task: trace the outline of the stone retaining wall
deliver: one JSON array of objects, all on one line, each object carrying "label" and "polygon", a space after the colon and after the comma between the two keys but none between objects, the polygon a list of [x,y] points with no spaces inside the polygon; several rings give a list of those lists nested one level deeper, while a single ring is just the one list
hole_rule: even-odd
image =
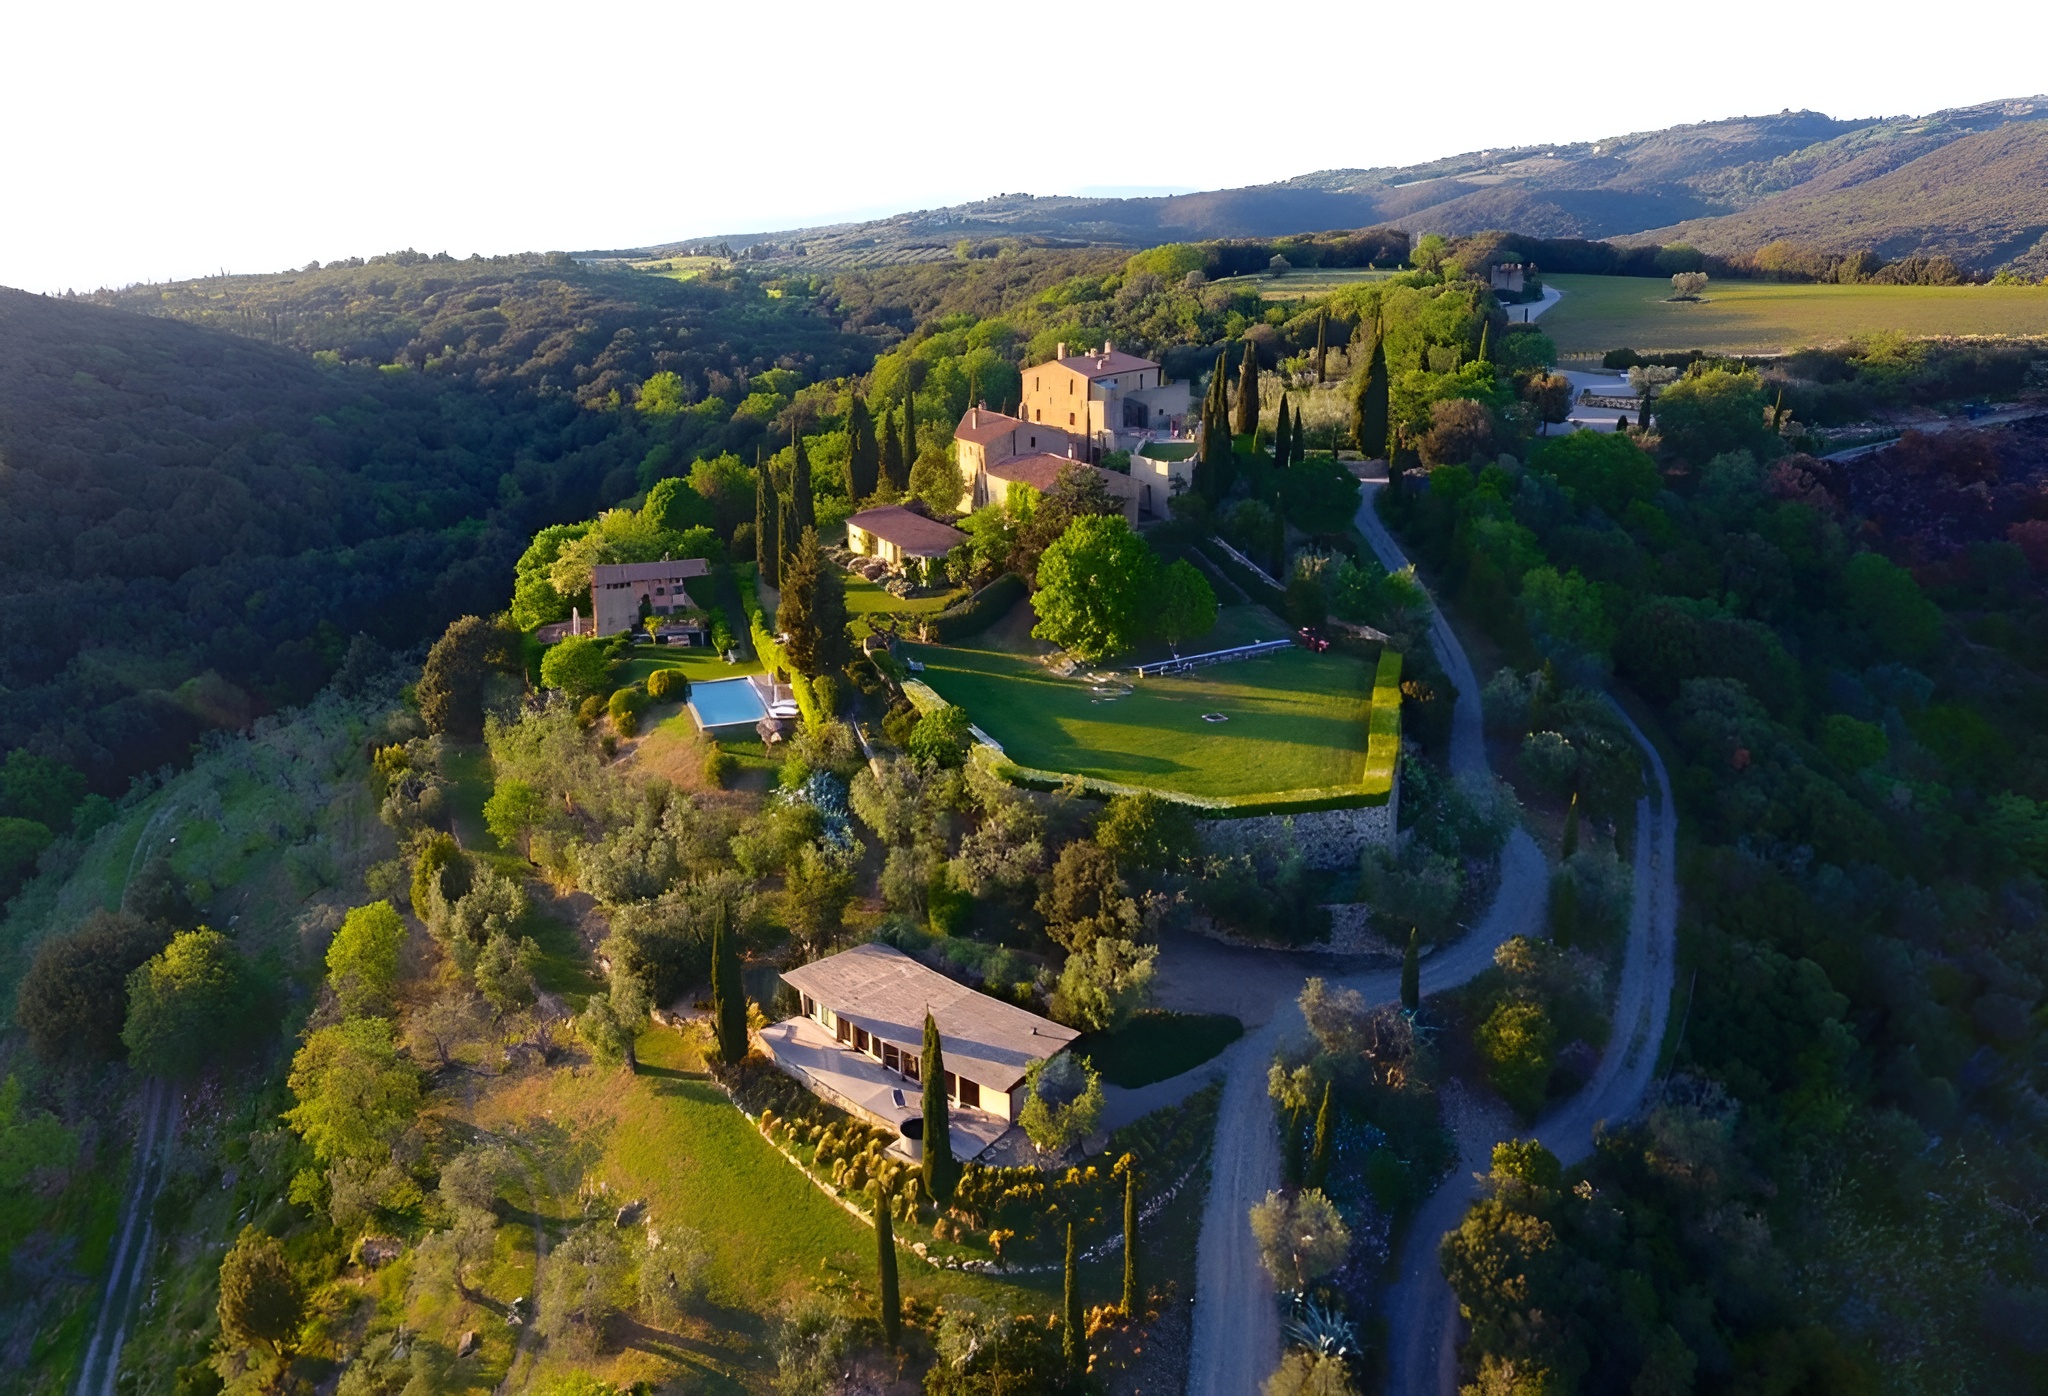
[{"label": "stone retaining wall", "polygon": [[1291,836],[1307,866],[1321,870],[1355,866],[1368,844],[1391,845],[1397,828],[1398,782],[1385,805],[1230,819],[1201,820],[1198,825],[1205,848],[1215,854],[1257,853],[1285,849]]}]

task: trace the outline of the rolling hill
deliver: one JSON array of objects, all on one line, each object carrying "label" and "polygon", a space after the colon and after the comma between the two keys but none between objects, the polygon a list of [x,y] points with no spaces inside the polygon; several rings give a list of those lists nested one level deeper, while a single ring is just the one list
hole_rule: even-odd
[{"label": "rolling hill", "polygon": [[1581,143],[1479,151],[1414,166],[1320,171],[1265,185],[1152,198],[1080,198],[1001,194],[974,203],[851,224],[683,240],[658,247],[577,254],[585,261],[655,257],[721,241],[744,257],[825,269],[948,258],[959,243],[1003,238],[1128,246],[1390,224],[1411,232],[1461,234],[1501,228],[1533,236],[1691,242],[1711,252],[1736,254],[1784,237],[1840,252],[1868,247],[1890,257],[1940,254],[1982,271],[2012,265],[2048,273],[2048,97],[2033,97],[1907,117],[1847,121],[1807,110],[1687,125]]}]

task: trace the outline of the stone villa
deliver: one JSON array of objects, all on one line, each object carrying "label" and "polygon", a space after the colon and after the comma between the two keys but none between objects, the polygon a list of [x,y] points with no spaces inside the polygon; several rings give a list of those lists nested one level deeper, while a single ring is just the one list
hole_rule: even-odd
[{"label": "stone villa", "polygon": [[708,562],[695,558],[660,562],[595,565],[591,573],[592,627],[588,633],[599,636],[616,634],[639,627],[644,614],[668,616],[678,612],[702,610],[687,593],[686,583],[710,576]]}]

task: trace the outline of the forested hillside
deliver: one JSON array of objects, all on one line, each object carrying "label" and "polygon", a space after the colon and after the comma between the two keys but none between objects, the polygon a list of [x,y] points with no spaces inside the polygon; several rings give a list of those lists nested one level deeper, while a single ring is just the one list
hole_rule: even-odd
[{"label": "forested hillside", "polygon": [[[317,271],[137,289],[98,298],[120,309],[0,291],[0,692],[0,750],[24,746],[85,773],[94,789],[117,795],[135,773],[182,759],[196,734],[311,695],[337,668],[358,632],[387,647],[405,647],[436,633],[452,616],[501,606],[504,575],[534,530],[639,491],[644,457],[659,442],[750,452],[787,397],[749,391],[772,368],[778,384],[865,368],[873,343],[745,282],[687,285],[523,259],[468,263],[407,256]],[[617,411],[642,380],[676,373],[669,399]]]}]

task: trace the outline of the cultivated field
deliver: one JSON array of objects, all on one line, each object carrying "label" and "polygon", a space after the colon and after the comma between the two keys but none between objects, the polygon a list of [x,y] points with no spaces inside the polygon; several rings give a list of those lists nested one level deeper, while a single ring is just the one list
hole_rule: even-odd
[{"label": "cultivated field", "polygon": [[[984,648],[911,646],[908,651],[927,666],[923,678],[943,699],[962,707],[1019,765],[1201,796],[1240,796],[1356,783],[1364,771],[1372,670],[1356,658],[1297,649],[1197,670],[1188,676],[1150,678],[1098,691],[1082,678],[1058,678],[1030,657]],[[1225,722],[1204,721],[1208,713],[1224,714]]]},{"label": "cultivated field", "polygon": [[1543,279],[1565,295],[1540,321],[1564,354],[1598,354],[1622,346],[1644,351],[1687,350],[1771,352],[1840,341],[1887,329],[1913,336],[2048,335],[2048,286],[1975,286],[1941,287],[1803,284],[1718,280],[1711,282],[1701,303],[1671,303],[1669,279],[1548,274]]}]

